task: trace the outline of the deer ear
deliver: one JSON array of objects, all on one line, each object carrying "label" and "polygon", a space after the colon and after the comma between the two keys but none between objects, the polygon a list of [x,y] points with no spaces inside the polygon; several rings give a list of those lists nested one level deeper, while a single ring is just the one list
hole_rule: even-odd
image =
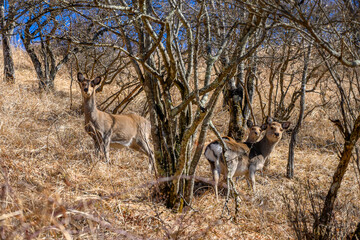
[{"label": "deer ear", "polygon": [[93,80],[94,85],[96,85],[100,84],[101,80],[101,76],[100,78],[99,76],[97,77]]},{"label": "deer ear", "polygon": [[283,130],[284,129],[288,129],[291,123],[289,122],[283,122],[282,125]]},{"label": "deer ear", "polygon": [[85,79],[84,75],[80,72],[77,74],[77,77],[79,82],[83,82]]},{"label": "deer ear", "polygon": [[247,124],[248,128],[251,128],[253,126],[253,122],[251,120],[247,120]]},{"label": "deer ear", "polygon": [[261,127],[262,132],[263,131],[267,129],[267,124],[262,124]]}]

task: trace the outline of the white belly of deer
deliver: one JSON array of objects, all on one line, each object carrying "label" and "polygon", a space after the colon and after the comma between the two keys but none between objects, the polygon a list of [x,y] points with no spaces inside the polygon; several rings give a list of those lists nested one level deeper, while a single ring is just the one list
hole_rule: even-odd
[{"label": "white belly of deer", "polygon": [[[236,170],[233,176],[234,177],[242,176],[247,174],[248,173],[248,169],[247,164],[242,164],[241,161],[237,164],[236,169]],[[227,166],[222,162],[220,162],[220,170],[221,174],[222,174],[226,177],[228,172],[227,170]]]},{"label": "white belly of deer", "polygon": [[129,141],[120,141],[112,140],[110,144],[111,147],[120,149],[124,147],[129,147],[131,145],[132,141],[132,139]]}]

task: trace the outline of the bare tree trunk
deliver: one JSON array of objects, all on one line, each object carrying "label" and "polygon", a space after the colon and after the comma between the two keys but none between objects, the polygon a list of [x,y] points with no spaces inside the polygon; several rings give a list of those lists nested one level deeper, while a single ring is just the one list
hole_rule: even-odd
[{"label": "bare tree trunk", "polygon": [[204,146],[204,144],[207,133],[212,116],[222,88],[220,86],[214,93],[212,99],[209,101],[211,102],[207,114],[202,123],[199,139],[198,137],[198,143],[196,147],[194,156],[189,166],[188,174],[191,178],[185,181],[184,192],[184,199],[186,202],[186,204],[190,206],[193,198],[194,188],[195,178],[196,168],[200,159]]},{"label": "bare tree trunk", "polygon": [[4,82],[13,83],[15,83],[15,77],[14,64],[11,50],[10,39],[9,35],[10,36],[12,32],[12,25],[10,24],[8,29],[5,25],[6,25],[5,20],[5,10],[4,1],[0,1],[0,13],[2,34],[3,57],[4,65]]},{"label": "bare tree trunk", "polygon": [[13,83],[15,83],[15,74],[14,65],[11,48],[8,34],[3,32],[2,37],[3,43],[2,41],[3,49],[4,69],[4,82]]},{"label": "bare tree trunk", "polygon": [[[228,136],[232,137],[237,141],[241,141],[245,134],[245,130],[242,123],[244,122],[242,108],[244,96],[244,91],[243,87],[245,80],[244,82],[245,68],[243,60],[238,66],[238,72],[237,76],[229,81],[227,92],[225,95],[226,97],[225,101],[229,107],[229,114],[230,116],[228,130]],[[241,52],[243,53],[245,49],[245,45],[241,47]]]},{"label": "bare tree trunk", "polygon": [[333,180],[331,184],[327,195],[324,204],[319,221],[314,223],[314,229],[315,233],[319,236],[325,236],[329,230],[327,226],[331,220],[332,214],[334,207],[335,201],[337,197],[338,191],[340,189],[341,183],[346,172],[352,156],[352,152],[354,148],[356,143],[360,137],[360,114],[359,114],[354,124],[354,127],[350,134],[346,134],[345,138],[345,142],[343,150],[341,154],[340,161],[336,170],[333,176]]},{"label": "bare tree trunk", "polygon": [[[56,75],[61,68],[70,58],[71,54],[75,54],[79,52],[79,48],[70,49],[70,41],[66,52],[59,61],[57,61],[56,50],[58,46],[52,42],[54,37],[53,37],[60,28],[59,23],[56,19],[56,11],[52,11],[45,21],[40,21],[38,16],[44,16],[41,12],[31,16],[24,24],[24,30],[20,36],[26,50],[33,64],[39,81],[39,88],[45,90],[54,90],[54,82]],[[35,39],[39,40],[41,48],[37,51],[37,48],[33,42]],[[49,26],[48,32],[41,32]],[[46,25],[51,21],[53,22],[51,26]]]},{"label": "bare tree trunk", "polygon": [[[238,67],[238,74],[236,79],[232,79],[228,85],[227,93],[225,94],[226,98],[225,100],[229,107],[230,118],[229,122],[228,135],[233,138],[237,141],[242,141],[245,135],[246,128],[246,124],[245,124],[249,117],[251,112],[251,105],[253,100],[255,85],[255,75],[257,70],[256,57],[256,50],[250,61],[250,65],[248,69],[248,74],[245,74],[245,61],[241,62]],[[245,46],[243,46],[243,52]]]},{"label": "bare tree trunk", "polygon": [[306,87],[308,72],[309,60],[310,58],[312,45],[311,44],[308,46],[308,50],[304,58],[304,67],[302,77],[301,87],[300,108],[297,124],[296,125],[292,132],[291,136],[291,140],[289,146],[288,160],[287,169],[287,177],[289,178],[293,178],[294,176],[294,149],[296,145],[297,135],[301,127],[303,121],[305,109],[305,97]]},{"label": "bare tree trunk", "polygon": [[[243,138],[245,134],[245,129],[243,129],[242,124],[244,122],[243,118],[242,107],[242,103],[244,95],[243,89],[241,86],[237,86],[237,87],[229,89],[227,95],[226,93],[227,98],[226,102],[228,103],[229,107],[229,113],[230,117],[229,121],[228,136],[229,136],[233,138],[237,141],[241,141]],[[240,67],[239,71],[243,71],[244,70]]]},{"label": "bare tree trunk", "polygon": [[[244,118],[243,127],[246,127],[246,123],[249,118],[251,113],[253,116],[252,108],[252,104],[254,96],[255,88],[256,76],[258,67],[257,60],[258,62],[257,53],[259,51],[255,51],[253,56],[250,59],[249,67],[249,71],[247,75],[247,79],[245,87],[246,87],[245,98],[243,110],[244,115],[243,113]],[[255,37],[252,42],[252,47],[256,42],[257,37]],[[257,121],[253,123],[257,124]],[[257,119],[253,119],[254,121]]]}]

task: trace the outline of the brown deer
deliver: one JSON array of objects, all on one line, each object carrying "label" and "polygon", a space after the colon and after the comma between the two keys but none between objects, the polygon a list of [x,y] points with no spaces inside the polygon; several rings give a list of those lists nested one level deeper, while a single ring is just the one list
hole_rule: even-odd
[{"label": "brown deer", "polygon": [[[257,142],[261,135],[262,131],[263,131],[261,127],[257,125],[254,125],[252,121],[250,120],[247,121],[247,126],[249,130],[248,136],[244,143],[250,148],[255,142]],[[234,139],[228,136],[224,136],[221,138],[231,141],[235,141]]]},{"label": "brown deer", "polygon": [[204,153],[206,158],[209,162],[215,183],[215,189],[216,199],[218,199],[218,185],[220,174],[228,177],[231,179],[238,176],[245,175],[254,192],[255,190],[255,173],[263,168],[265,161],[278,143],[282,137],[283,131],[290,126],[290,122],[278,123],[280,122],[273,122],[272,118],[268,118],[266,123],[262,125],[261,129],[265,130],[265,136],[259,141],[253,144],[250,150],[247,145],[241,143],[237,143],[233,140],[223,139],[228,149],[224,152],[224,156],[226,159],[226,166],[223,157],[223,152],[222,147],[219,141],[214,141],[207,146]]},{"label": "brown deer", "polygon": [[249,121],[248,119],[247,124],[249,131],[249,133],[247,139],[246,138],[245,142],[249,147],[256,142],[257,142],[260,137],[263,130],[264,129],[260,128],[262,127],[255,124],[250,120]]},{"label": "brown deer", "polygon": [[109,146],[121,149],[121,148],[128,147],[149,156],[149,169],[150,171],[154,164],[153,152],[150,146],[150,134],[151,126],[149,121],[142,117],[135,114],[123,114],[119,115],[107,113],[99,110],[96,105],[96,101],[95,94],[97,86],[101,83],[101,78],[97,77],[93,80],[86,79],[82,73],[77,73],[78,80],[83,98],[83,102],[85,117],[85,131],[93,138],[95,145],[95,151],[98,156],[100,149],[103,151],[106,161],[109,162]]}]

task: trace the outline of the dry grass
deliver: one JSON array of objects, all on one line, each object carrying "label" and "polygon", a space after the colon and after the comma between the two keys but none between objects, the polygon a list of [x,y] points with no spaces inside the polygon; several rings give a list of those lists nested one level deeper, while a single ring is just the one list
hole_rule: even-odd
[{"label": "dry grass", "polygon": [[[117,151],[113,149],[110,154],[113,163],[108,164],[94,157],[92,141],[83,128],[83,117],[80,113],[81,98],[78,87],[74,86],[74,106],[70,110],[69,89],[69,74],[64,70],[56,80],[56,92],[48,94],[38,93],[35,75],[25,54],[17,50],[16,55],[17,83],[13,85],[0,84],[0,182],[1,186],[0,237],[4,239],[21,239],[25,238],[46,239],[98,239],[129,238],[177,239],[292,239],[296,236],[292,231],[281,195],[289,191],[288,187],[310,180],[318,186],[318,193],[324,198],[337,162],[337,156],[328,146],[332,139],[333,128],[319,111],[309,117],[299,138],[299,146],[296,152],[296,180],[285,179],[287,152],[289,137],[285,136],[271,157],[271,165],[264,176],[257,175],[257,184],[258,190],[256,195],[249,191],[245,181],[238,181],[237,187],[246,198],[242,199],[239,216],[237,222],[228,219],[229,215],[222,215],[222,208],[226,197],[221,197],[219,203],[215,201],[213,189],[207,186],[197,189],[193,207],[195,211],[190,211],[184,214],[175,214],[151,197],[151,189],[146,184],[155,179],[147,172],[147,160],[145,156],[130,150]],[[360,209],[360,189],[353,170],[350,168],[343,183],[338,200],[339,220],[346,218],[344,209]],[[227,115],[219,108],[214,117],[214,122],[220,130],[225,132]],[[210,178],[209,167],[206,161],[202,159],[198,168],[198,175]],[[144,101],[140,99],[131,108],[134,112]],[[360,221],[359,215],[350,215],[354,223]]]}]

